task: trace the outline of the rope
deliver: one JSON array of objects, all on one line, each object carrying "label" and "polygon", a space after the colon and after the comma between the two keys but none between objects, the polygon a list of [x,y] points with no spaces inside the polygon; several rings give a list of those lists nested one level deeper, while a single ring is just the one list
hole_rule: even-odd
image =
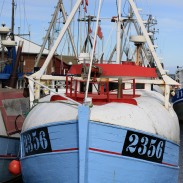
[{"label": "rope", "polygon": [[16,123],[17,119],[21,116],[20,114],[16,117],[15,122],[15,126],[16,132],[20,134],[21,131],[18,129],[17,122]]}]

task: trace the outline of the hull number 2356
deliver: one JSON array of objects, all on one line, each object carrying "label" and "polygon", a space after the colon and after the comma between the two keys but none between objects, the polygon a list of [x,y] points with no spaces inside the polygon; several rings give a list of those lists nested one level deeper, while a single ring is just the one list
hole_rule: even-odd
[{"label": "hull number 2356", "polygon": [[154,137],[144,134],[136,132],[131,131],[127,131],[127,133],[125,141],[122,152],[122,155],[142,159],[149,161],[157,162],[158,163],[162,163],[163,156],[165,145],[165,140]]},{"label": "hull number 2356", "polygon": [[23,138],[24,148],[25,156],[27,156],[35,154],[51,152],[52,151],[51,148],[50,141],[47,128],[45,127],[29,131],[23,134]]}]

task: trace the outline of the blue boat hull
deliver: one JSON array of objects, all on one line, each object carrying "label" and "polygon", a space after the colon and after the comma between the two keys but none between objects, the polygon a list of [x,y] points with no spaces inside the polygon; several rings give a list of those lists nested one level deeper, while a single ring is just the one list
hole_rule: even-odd
[{"label": "blue boat hull", "polygon": [[[114,182],[118,183],[125,182],[129,183],[134,182],[140,183],[145,182],[151,183],[170,182],[175,183],[178,179],[178,173],[179,169],[178,165],[179,151],[179,145],[169,140],[156,135],[143,132],[132,129],[119,126],[90,121],[88,123],[81,123],[79,118],[79,121],[73,121],[52,123],[25,131],[21,134],[21,148],[22,154],[21,161],[22,175],[24,182],[28,183],[49,182],[76,183],[80,182],[91,183],[99,183]],[[149,143],[144,143],[147,139],[149,139]],[[129,146],[128,141],[134,143]],[[137,139],[139,143],[135,143]],[[143,149],[146,145],[147,149]]]},{"label": "blue boat hull", "polygon": [[172,99],[174,111],[175,111],[177,115],[180,122],[183,122],[183,89],[179,89],[181,90],[177,90],[174,97]]},{"label": "blue boat hull", "polygon": [[8,167],[11,161],[15,159],[18,155],[19,147],[20,143],[20,139],[16,138],[2,137],[1,135],[0,140],[0,182],[3,182],[8,180],[14,177],[14,175],[13,175],[8,171]]}]

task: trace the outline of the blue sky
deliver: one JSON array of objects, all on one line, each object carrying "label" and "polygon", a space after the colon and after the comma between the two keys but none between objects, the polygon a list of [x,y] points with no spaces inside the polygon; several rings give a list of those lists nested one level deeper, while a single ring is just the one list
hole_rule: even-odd
[{"label": "blue sky", "polygon": [[[177,0],[172,1],[168,0],[135,0],[137,7],[143,9],[142,14],[147,14],[148,12],[154,16],[152,17],[157,17],[158,25],[154,27],[159,30],[159,34],[156,34],[158,47],[157,52],[158,56],[164,58],[163,62],[166,69],[171,71],[168,73],[174,73],[177,65],[182,66],[183,64],[183,59],[182,55],[183,51],[183,8],[183,1]],[[41,45],[43,36],[43,21],[44,23],[45,30],[47,30],[52,17],[51,14],[55,13],[54,12],[54,8],[57,4],[57,0],[30,0],[32,1],[24,0],[14,0],[17,5],[15,11],[15,33],[18,33],[18,26],[21,26],[21,33],[24,34],[28,33],[30,24],[31,30],[31,41]],[[0,24],[4,21],[8,27],[11,27],[11,0],[0,0]],[[104,0],[101,11],[101,17],[108,17],[117,16],[116,0]],[[102,20],[101,25],[102,30],[104,34],[104,45],[105,45],[113,25],[109,20]],[[113,48],[116,42],[116,29],[114,29],[113,33],[105,52],[104,59],[108,59],[111,51],[110,48]],[[91,15],[97,14],[98,4],[99,0],[89,0],[89,4],[88,11]],[[57,51],[58,53],[67,54],[68,50],[67,42],[64,48],[64,39]],[[76,20],[78,18],[78,14],[76,14],[74,26],[75,31],[74,35],[74,39],[77,44],[78,39],[77,32],[78,28],[77,27],[78,24]],[[71,0],[63,0],[64,5],[66,10],[69,15],[71,6]],[[122,14],[127,13],[128,2],[127,0],[124,8],[125,0],[122,0]],[[99,52],[100,55],[101,53],[102,42],[98,38],[97,43],[96,52]],[[133,27],[130,30],[130,34],[135,34]],[[73,5],[75,4],[76,0],[73,0]],[[73,30],[73,23],[71,26],[71,30]],[[144,20],[148,17],[144,15]],[[63,27],[63,24],[60,24],[60,27]],[[96,8],[94,7],[96,2]],[[28,39],[28,37],[24,37]],[[115,56],[113,59],[115,60]]]}]

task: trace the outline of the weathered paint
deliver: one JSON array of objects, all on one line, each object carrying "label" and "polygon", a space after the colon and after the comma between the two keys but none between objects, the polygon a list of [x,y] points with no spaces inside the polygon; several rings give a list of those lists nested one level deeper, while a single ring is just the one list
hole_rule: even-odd
[{"label": "weathered paint", "polygon": [[5,123],[3,118],[1,108],[0,110],[0,135],[7,136],[6,128],[5,127]]},{"label": "weathered paint", "polygon": [[[164,138],[158,135],[154,135],[150,133],[146,133],[138,130],[133,130],[129,128],[125,128],[120,126],[90,121],[89,126],[89,132],[84,134],[82,143],[86,142],[87,134],[89,139],[88,149],[83,148],[84,146],[79,149],[79,137],[82,130],[78,130],[78,121],[70,121],[66,122],[60,122],[48,124],[39,127],[35,127],[22,133],[21,136],[22,136],[30,131],[45,127],[47,126],[52,149],[52,152],[32,155],[24,157],[24,149],[21,158],[22,173],[24,182],[48,182],[52,181],[57,182],[73,182],[71,183],[79,182],[79,175],[84,176],[81,178],[88,177],[85,180],[86,183],[103,182],[134,182],[177,182],[178,176],[178,165],[179,145],[174,142]],[[146,161],[142,159],[134,158],[121,154],[124,144],[127,130],[131,130],[142,134],[152,136],[153,139],[158,138],[166,141],[162,162],[163,163],[157,163],[150,161]],[[79,174],[80,164],[82,160],[82,165],[87,167],[86,175],[83,174]],[[83,122],[86,122],[87,118],[83,117]],[[25,148],[22,140],[21,144],[23,149]],[[88,158],[84,160],[84,155]]]},{"label": "weathered paint", "polygon": [[[29,106],[29,98],[24,98],[23,94],[23,90],[17,90],[13,89],[13,90],[2,88],[4,89],[0,89],[0,107],[1,111],[0,116],[0,135],[4,135],[7,136],[16,133],[15,124],[15,120],[17,116],[23,114],[22,109],[25,110],[25,112],[28,110]],[[17,125],[20,131],[23,124],[23,118],[21,115],[17,120]],[[22,108],[21,107],[22,104]]]}]

